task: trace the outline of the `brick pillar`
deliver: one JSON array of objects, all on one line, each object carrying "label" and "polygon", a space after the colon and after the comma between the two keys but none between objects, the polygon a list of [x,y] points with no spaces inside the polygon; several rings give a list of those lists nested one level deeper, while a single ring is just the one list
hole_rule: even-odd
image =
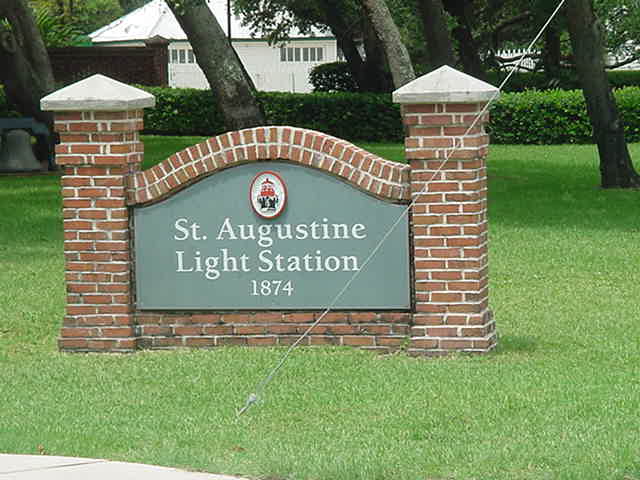
[{"label": "brick pillar", "polygon": [[489,142],[485,127],[489,114],[484,114],[469,132],[470,127],[487,102],[499,92],[496,88],[445,65],[394,92],[394,102],[400,103],[406,134],[405,145],[406,157],[411,165],[413,239],[414,257],[415,305],[409,350],[412,354],[441,355],[452,351],[487,352],[496,345],[495,323],[488,303],[488,258],[486,158]]},{"label": "brick pillar", "polygon": [[129,230],[130,220],[127,205],[127,192],[130,176],[139,170],[143,149],[138,133],[142,128],[143,108],[154,104],[154,97],[142,91],[100,75],[96,75],[56,92],[42,99],[42,108],[55,113],[55,129],[60,135],[60,144],[56,146],[56,161],[64,170],[62,185],[64,229],[65,275],[67,290],[66,313],[58,347],[65,351],[134,351],[137,345],[132,297],[132,259]]}]

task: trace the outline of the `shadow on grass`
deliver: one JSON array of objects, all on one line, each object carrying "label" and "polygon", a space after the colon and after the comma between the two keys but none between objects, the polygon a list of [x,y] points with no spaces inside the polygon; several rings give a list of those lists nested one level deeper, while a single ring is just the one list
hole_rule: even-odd
[{"label": "shadow on grass", "polygon": [[527,356],[536,354],[538,356],[548,354],[556,355],[569,351],[575,352],[588,350],[590,347],[589,343],[571,337],[553,338],[549,338],[542,336],[500,334],[500,324],[498,324],[498,329],[499,335],[495,354],[500,357],[506,357],[522,355]]},{"label": "shadow on grass", "polygon": [[500,354],[523,353],[533,353],[538,350],[540,346],[534,337],[515,335],[500,335],[497,348],[496,353]]}]

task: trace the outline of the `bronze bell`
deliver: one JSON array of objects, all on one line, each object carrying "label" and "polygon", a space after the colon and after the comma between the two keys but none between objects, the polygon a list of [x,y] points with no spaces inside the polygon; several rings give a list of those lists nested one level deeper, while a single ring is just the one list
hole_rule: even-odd
[{"label": "bronze bell", "polygon": [[33,151],[30,133],[24,130],[16,129],[4,132],[0,146],[0,171],[9,172],[16,172],[37,171],[42,169],[41,165],[35,156]]}]

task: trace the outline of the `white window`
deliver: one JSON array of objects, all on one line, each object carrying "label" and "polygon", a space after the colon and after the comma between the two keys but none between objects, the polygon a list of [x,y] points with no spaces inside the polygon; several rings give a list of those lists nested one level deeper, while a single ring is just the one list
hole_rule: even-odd
[{"label": "white window", "polygon": [[319,62],[323,61],[324,57],[323,47],[280,47],[280,62]]},{"label": "white window", "polygon": [[178,50],[174,49],[172,49],[171,52],[171,63],[178,63]]},{"label": "white window", "polygon": [[195,59],[193,50],[191,49],[189,49],[188,52],[188,63],[195,63]]},{"label": "white window", "polygon": [[180,49],[179,52],[179,63],[183,64],[186,63],[186,51],[182,49]]}]

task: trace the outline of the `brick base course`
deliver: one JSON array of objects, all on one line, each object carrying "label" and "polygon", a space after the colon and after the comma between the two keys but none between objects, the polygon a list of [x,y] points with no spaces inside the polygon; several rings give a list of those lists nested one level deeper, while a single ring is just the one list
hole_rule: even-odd
[{"label": "brick base course", "polygon": [[[138,315],[138,333],[141,348],[160,349],[170,349],[180,347],[213,347],[229,345],[264,346],[280,346],[293,344],[318,319],[322,312],[245,312],[243,313],[212,313],[184,314],[142,313]],[[323,319],[301,343],[305,345],[322,345],[353,346],[383,352],[391,352],[405,346],[410,329],[411,314],[407,313],[339,312],[330,312]]]}]

